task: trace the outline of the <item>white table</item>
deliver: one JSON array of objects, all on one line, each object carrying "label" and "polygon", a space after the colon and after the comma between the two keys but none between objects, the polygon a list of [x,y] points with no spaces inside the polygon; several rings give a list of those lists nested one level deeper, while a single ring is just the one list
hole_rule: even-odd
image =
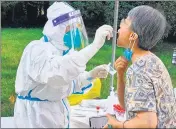
[{"label": "white table", "polygon": [[[70,128],[89,128],[89,125],[85,124],[85,121],[79,121],[84,119],[80,118],[82,119],[79,118],[79,119],[75,117],[76,118],[71,118]],[[15,128],[14,119],[14,117],[1,117],[1,128]]]},{"label": "white table", "polygon": [[1,117],[1,128],[15,128],[14,122],[14,118],[12,117]]}]

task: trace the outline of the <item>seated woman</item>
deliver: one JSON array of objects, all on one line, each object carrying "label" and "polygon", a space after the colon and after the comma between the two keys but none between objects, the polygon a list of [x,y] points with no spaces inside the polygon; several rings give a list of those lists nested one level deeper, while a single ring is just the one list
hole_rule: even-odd
[{"label": "seated woman", "polygon": [[[118,36],[117,45],[126,49],[123,57],[119,57],[114,64],[117,71],[117,81],[118,96],[120,104],[126,111],[127,116],[127,120],[121,122],[115,119],[111,116],[107,115],[108,119],[108,123],[104,128],[110,127],[115,128],[172,128],[176,127],[176,100],[174,96],[173,88],[170,76],[166,68],[161,60],[154,54],[150,51],[157,43],[161,39],[165,32],[166,26],[166,20],[164,16],[157,10],[151,7],[147,6],[139,6],[132,9],[128,14],[127,18],[122,20],[120,24],[120,28],[118,31]],[[131,60],[132,62],[131,66],[127,70],[128,64]],[[124,76],[126,71],[126,77]]]}]

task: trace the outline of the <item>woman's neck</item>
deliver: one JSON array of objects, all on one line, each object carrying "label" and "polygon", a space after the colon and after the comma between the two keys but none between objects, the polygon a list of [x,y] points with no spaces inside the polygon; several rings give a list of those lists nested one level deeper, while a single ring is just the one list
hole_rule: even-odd
[{"label": "woman's neck", "polygon": [[133,63],[138,59],[145,55],[149,54],[150,52],[151,51],[144,50],[137,47],[135,48],[133,48],[132,62]]}]

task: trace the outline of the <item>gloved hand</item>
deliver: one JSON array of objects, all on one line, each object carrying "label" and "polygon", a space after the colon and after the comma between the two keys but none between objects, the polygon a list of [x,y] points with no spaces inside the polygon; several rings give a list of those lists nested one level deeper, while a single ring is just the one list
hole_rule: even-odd
[{"label": "gloved hand", "polygon": [[100,27],[96,30],[96,32],[95,37],[93,43],[94,44],[96,44],[96,47],[99,49],[104,45],[106,37],[107,37],[108,40],[110,40],[110,38],[114,35],[112,34],[113,28],[109,25],[104,25]]},{"label": "gloved hand", "polygon": [[92,77],[93,79],[98,78],[107,78],[108,73],[107,68],[108,65],[104,64],[105,65],[101,65],[96,67],[89,72],[91,78]]}]

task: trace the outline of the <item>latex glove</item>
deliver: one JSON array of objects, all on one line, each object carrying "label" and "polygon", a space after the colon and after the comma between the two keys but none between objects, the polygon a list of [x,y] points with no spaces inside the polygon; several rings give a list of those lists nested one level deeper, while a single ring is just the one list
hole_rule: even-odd
[{"label": "latex glove", "polygon": [[112,36],[113,36],[112,31],[113,33],[113,28],[109,25],[104,25],[100,27],[96,30],[96,32],[95,37],[93,43],[94,44],[96,44],[96,47],[99,49],[104,45],[106,37],[107,37],[107,38],[109,41]]},{"label": "latex glove", "polygon": [[92,77],[93,79],[98,78],[107,78],[108,74],[107,67],[109,65],[103,64],[105,65],[101,65],[96,67],[89,72],[91,78]]}]

